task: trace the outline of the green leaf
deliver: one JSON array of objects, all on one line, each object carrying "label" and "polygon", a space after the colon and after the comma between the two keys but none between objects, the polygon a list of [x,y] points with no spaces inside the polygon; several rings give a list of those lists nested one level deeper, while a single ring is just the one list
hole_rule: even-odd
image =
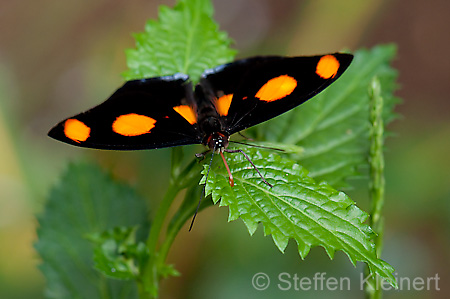
[{"label": "green leaf", "polygon": [[[235,183],[234,188],[229,185],[227,173],[222,163],[215,163],[210,172],[206,188],[206,195],[212,194],[213,203],[220,202],[220,206],[229,206],[229,221],[234,220],[240,217],[246,225],[251,235],[255,233],[258,223],[263,223],[265,235],[271,234],[273,239],[279,250],[283,252],[290,238],[297,242],[300,256],[304,259],[312,246],[322,246],[332,259],[336,250],[342,250],[354,265],[358,260],[367,263],[371,272],[379,275],[389,281],[392,285],[396,285],[395,279],[392,274],[394,270],[391,266],[382,260],[377,258],[374,245],[371,241],[374,235],[372,229],[364,223],[368,215],[357,207],[351,199],[343,193],[336,190],[326,183],[317,183],[309,176],[306,169],[290,160],[282,158],[277,155],[246,148],[246,152],[267,181],[272,184],[273,188],[267,186],[245,157],[240,154],[228,154],[227,157]],[[206,174],[207,166],[202,173]],[[223,162],[217,158],[216,162]]]},{"label": "green leaf", "polygon": [[88,238],[96,244],[94,251],[94,260],[96,269],[109,277],[117,279],[127,279],[125,280],[135,279],[139,276],[140,270],[149,256],[149,252],[148,249],[143,242],[136,243],[136,237],[137,227],[114,227],[116,228],[99,233],[94,233],[89,235]]},{"label": "green leaf", "polygon": [[382,87],[382,96],[385,100],[384,113],[384,120],[386,124],[394,118],[393,108],[400,101],[392,95],[396,87],[397,71],[389,66],[396,53],[396,47],[392,45],[376,46],[370,50],[356,50],[354,60],[347,71],[332,85],[309,101],[297,108],[270,121],[249,130],[256,139],[297,145],[303,147],[304,151],[300,154],[290,155],[290,158],[300,163],[310,171],[310,176],[319,181],[324,180],[336,188],[347,187],[346,179],[359,175],[358,170],[360,166],[367,166],[367,159],[369,148],[369,115],[370,99],[367,91],[373,77],[377,75]]},{"label": "green leaf", "polygon": [[170,75],[181,73],[189,75],[193,83],[197,82],[204,70],[233,60],[236,51],[229,48],[231,42],[226,33],[218,30],[218,26],[212,18],[213,8],[209,0],[179,0],[173,9],[163,6],[159,7],[158,21],[149,20],[143,33],[135,34],[136,44],[136,49],[129,49],[126,53],[129,70],[123,74],[127,80]]},{"label": "green leaf", "polygon": [[137,290],[136,283],[132,281],[121,281],[108,279],[94,269],[93,252],[93,245],[85,236],[101,232],[118,226],[131,227],[138,226],[142,229],[138,231],[137,240],[141,242],[148,229],[147,214],[148,210],[144,200],[137,196],[132,189],[115,181],[96,166],[84,163],[70,165],[58,184],[51,191],[46,204],[44,212],[38,218],[39,223],[38,234],[39,239],[35,246],[43,261],[40,268],[47,280],[46,298],[137,298]]}]

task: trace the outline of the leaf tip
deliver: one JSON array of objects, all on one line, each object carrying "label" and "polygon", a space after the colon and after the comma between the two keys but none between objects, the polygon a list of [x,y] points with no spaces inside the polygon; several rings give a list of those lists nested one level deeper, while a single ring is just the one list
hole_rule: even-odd
[{"label": "leaf tip", "polygon": [[275,244],[279,250],[283,253],[284,253],[286,247],[287,247],[289,239],[289,237],[279,232],[275,232],[277,233],[272,233],[272,238]]},{"label": "leaf tip", "polygon": [[250,217],[246,217],[244,214],[241,218],[246,226],[247,226],[248,231],[251,237],[254,234],[259,224]]}]

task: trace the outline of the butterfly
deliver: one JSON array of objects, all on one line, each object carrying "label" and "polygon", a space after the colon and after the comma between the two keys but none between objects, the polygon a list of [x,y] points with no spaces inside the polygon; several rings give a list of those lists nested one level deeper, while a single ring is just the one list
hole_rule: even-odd
[{"label": "butterfly", "polygon": [[[314,56],[286,57],[278,56],[262,56],[244,59],[206,70],[202,75],[199,83],[194,86],[187,75],[182,74],[128,81],[116,91],[104,102],[93,108],[64,120],[51,129],[48,135],[53,138],[76,146],[99,149],[120,150],[131,150],[152,149],[193,144],[202,144],[208,147],[211,151],[220,153],[227,167],[223,152],[242,152],[269,186],[252,162],[243,151],[227,149],[231,135],[258,124],[284,113],[312,98],[338,79],[351,63],[354,55],[339,53]],[[230,185],[233,185],[232,176],[229,170]]]}]

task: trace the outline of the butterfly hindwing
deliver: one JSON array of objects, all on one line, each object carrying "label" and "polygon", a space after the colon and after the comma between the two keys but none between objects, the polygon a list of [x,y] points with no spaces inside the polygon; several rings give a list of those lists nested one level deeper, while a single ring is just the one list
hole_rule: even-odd
[{"label": "butterfly hindwing", "polygon": [[231,134],[265,121],[281,114],[303,103],[323,90],[338,78],[348,67],[353,57],[353,55],[336,53],[321,56],[299,57],[280,57],[276,56],[258,57],[241,60],[205,72],[202,84],[208,85],[217,92],[216,97],[220,100],[226,100],[226,109],[221,109],[227,113],[219,112],[225,119],[227,133]]},{"label": "butterfly hindwing", "polygon": [[192,92],[192,85],[187,82],[188,76],[177,74],[172,76],[130,81],[126,83],[114,93],[111,97],[101,104],[85,112],[62,121],[49,132],[49,136],[64,142],[79,146],[100,149],[133,150],[138,149],[149,149],[199,143],[197,127],[195,126],[196,116],[192,109],[195,105]]}]

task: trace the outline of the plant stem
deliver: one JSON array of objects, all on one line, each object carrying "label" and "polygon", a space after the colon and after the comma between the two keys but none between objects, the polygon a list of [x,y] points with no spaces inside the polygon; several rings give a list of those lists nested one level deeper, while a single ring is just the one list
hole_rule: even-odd
[{"label": "plant stem", "polygon": [[[158,292],[159,276],[156,262],[158,258],[157,247],[158,241],[162,231],[162,227],[172,203],[176,196],[180,190],[179,186],[172,180],[164,197],[159,206],[151,225],[149,236],[146,243],[150,256],[143,268],[141,276],[141,282],[143,290],[141,292],[141,298],[145,298],[149,295],[152,297],[156,297]],[[146,297],[142,297],[146,293],[147,293]]]},{"label": "plant stem", "polygon": [[[384,136],[384,128],[382,112],[383,112],[383,99],[381,96],[381,88],[379,80],[375,76],[372,80],[369,91],[370,101],[370,122],[371,126],[369,158],[370,172],[369,193],[371,202],[370,225],[377,235],[374,240],[377,251],[377,256],[380,257],[383,244],[383,237],[384,229],[382,211],[384,203],[385,186],[384,171],[384,158],[383,154]],[[372,276],[365,287],[366,297],[372,299],[377,299],[382,298],[382,292],[380,278],[376,276]],[[365,275],[369,275],[370,271],[366,267]]]},{"label": "plant stem", "polygon": [[[178,233],[183,225],[186,221],[186,220],[190,219],[195,211],[196,207],[196,203],[192,200],[194,195],[198,195],[195,189],[191,188],[187,192],[185,196],[185,201],[188,201],[192,203],[189,207],[182,205],[180,206],[180,210],[178,211],[179,215],[175,215],[168,227],[167,231],[166,236],[160,247],[158,257],[158,265],[163,265],[167,257],[168,253],[175,238]],[[197,189],[197,186],[193,187]]]},{"label": "plant stem", "polygon": [[150,256],[143,267],[141,275],[138,281],[140,298],[156,298],[158,294],[159,277],[158,270],[158,256],[157,247],[165,220],[172,204],[177,195],[182,188],[179,178],[179,169],[183,154],[182,150],[176,148],[172,149],[171,162],[171,176],[169,186],[166,193],[161,202],[155,214],[151,224],[150,231],[146,244],[149,251]]},{"label": "plant stem", "polygon": [[138,283],[140,298],[156,298],[158,294],[159,281],[161,277],[160,269],[164,266],[165,259],[172,243],[182,224],[178,224],[175,230],[171,230],[164,241],[162,247],[158,248],[158,242],[162,233],[163,225],[174,200],[179,192],[197,180],[198,176],[197,162],[194,160],[190,163],[180,172],[183,155],[183,151],[175,147],[172,151],[172,165],[170,183],[167,191],[158,208],[151,225],[149,236],[146,243],[150,256],[143,267]]},{"label": "plant stem", "polygon": [[[195,186],[187,189],[183,204],[180,206],[178,211],[172,219],[170,224],[169,224],[165,238],[161,245],[159,250],[158,261],[158,265],[164,265],[166,259],[169,251],[176,236],[187,220],[190,220],[197,209],[197,203],[201,196],[205,195],[202,193],[203,187],[199,186]],[[199,210],[200,211],[209,206],[213,204],[211,200],[207,200],[204,198]]]}]

